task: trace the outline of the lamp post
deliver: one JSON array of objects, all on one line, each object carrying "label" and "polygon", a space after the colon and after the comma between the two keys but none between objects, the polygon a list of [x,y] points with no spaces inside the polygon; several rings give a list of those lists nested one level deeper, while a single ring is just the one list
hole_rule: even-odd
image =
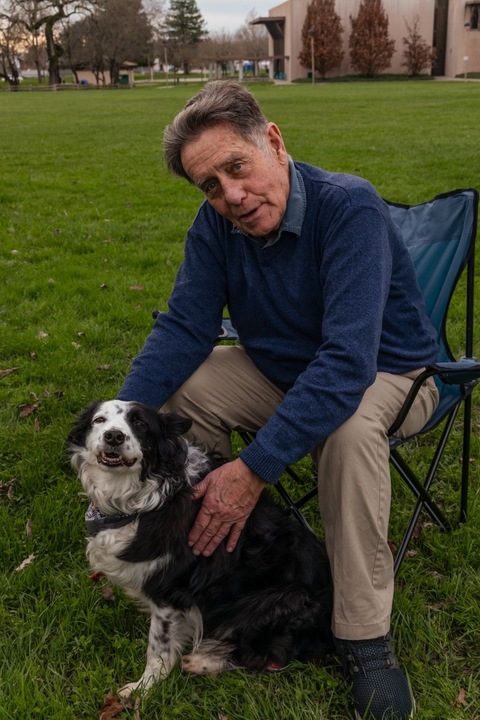
[{"label": "lamp post", "polygon": [[169,81],[168,72],[169,74],[168,66],[167,49],[167,45],[166,41],[163,41],[164,53],[164,59],[165,77],[167,85]]},{"label": "lamp post", "polygon": [[311,62],[312,72],[311,70],[312,76],[312,84],[316,83],[315,82],[315,62],[314,41],[314,36],[315,32],[314,28],[310,28],[308,32],[310,36],[311,44]]}]

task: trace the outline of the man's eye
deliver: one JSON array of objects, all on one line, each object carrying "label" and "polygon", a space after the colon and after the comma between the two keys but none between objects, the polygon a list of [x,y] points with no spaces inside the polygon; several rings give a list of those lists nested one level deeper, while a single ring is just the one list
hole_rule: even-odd
[{"label": "man's eye", "polygon": [[210,181],[204,185],[203,190],[206,195],[210,194],[216,189],[217,185],[216,181],[211,180],[213,181]]}]

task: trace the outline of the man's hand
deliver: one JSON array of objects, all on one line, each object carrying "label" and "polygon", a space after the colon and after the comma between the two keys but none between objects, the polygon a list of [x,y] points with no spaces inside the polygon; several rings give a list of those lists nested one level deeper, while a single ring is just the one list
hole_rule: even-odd
[{"label": "man's hand", "polygon": [[226,547],[228,552],[233,552],[248,518],[256,504],[261,493],[266,483],[250,470],[251,469],[239,458],[211,471],[194,489],[194,498],[204,498],[202,505],[189,535],[189,543],[195,555],[210,556],[225,537],[229,536]]}]

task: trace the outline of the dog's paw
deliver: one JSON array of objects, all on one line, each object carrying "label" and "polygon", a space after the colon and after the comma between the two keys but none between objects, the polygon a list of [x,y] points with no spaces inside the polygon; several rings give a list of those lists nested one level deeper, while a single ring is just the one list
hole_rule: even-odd
[{"label": "dog's paw", "polygon": [[184,656],[181,663],[182,670],[189,673],[197,675],[216,675],[230,668],[230,663],[228,663],[224,657],[215,656],[209,653],[195,652]]},{"label": "dog's paw", "polygon": [[117,695],[123,700],[129,699],[135,692],[143,692],[149,688],[152,683],[146,682],[142,679],[136,682],[132,682],[127,684],[118,690]]}]

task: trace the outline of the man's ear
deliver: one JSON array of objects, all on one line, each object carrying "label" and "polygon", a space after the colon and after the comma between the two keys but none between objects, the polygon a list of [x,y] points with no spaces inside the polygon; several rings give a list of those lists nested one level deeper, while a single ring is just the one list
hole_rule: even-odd
[{"label": "man's ear", "polygon": [[288,158],[287,153],[282,134],[278,126],[274,122],[269,122],[267,126],[266,134],[267,140],[275,155],[279,158],[281,162],[288,162]]}]

